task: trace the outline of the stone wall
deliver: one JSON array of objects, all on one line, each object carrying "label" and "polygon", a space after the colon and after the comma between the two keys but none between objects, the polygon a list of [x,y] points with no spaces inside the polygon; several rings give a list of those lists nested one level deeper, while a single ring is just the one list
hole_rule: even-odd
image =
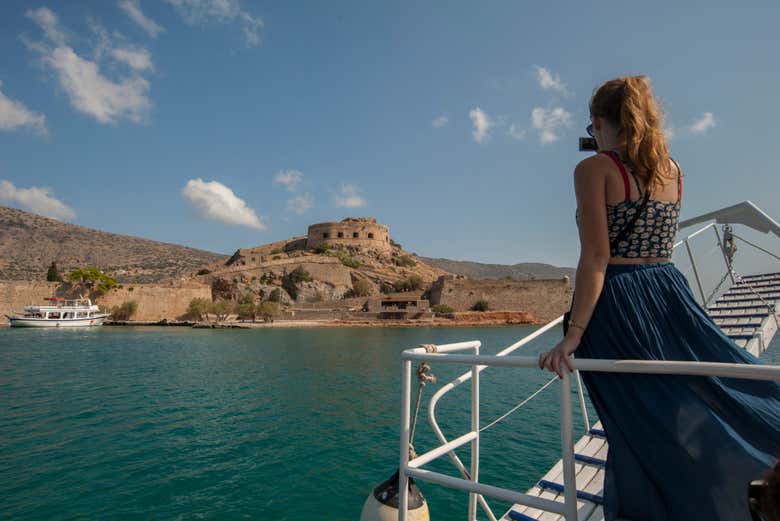
[{"label": "stone wall", "polygon": [[568,278],[537,280],[512,280],[470,279],[442,276],[434,283],[429,292],[430,305],[445,304],[457,311],[467,311],[479,300],[486,300],[491,310],[512,311],[527,311],[541,321],[549,321],[564,313],[570,304],[572,292]]},{"label": "stone wall", "polygon": [[[112,290],[101,296],[93,298],[93,302],[103,306],[112,307],[132,300],[137,302],[137,310],[131,319],[143,321],[155,321],[163,319],[173,320],[181,318],[185,313],[192,298],[204,298],[211,299],[211,290],[209,286],[188,283],[173,285],[136,284],[127,284],[120,288]],[[54,295],[69,297],[79,296],[58,283],[18,281],[0,281],[0,324],[8,324],[5,315],[21,312],[26,305],[45,303],[43,299]]]},{"label": "stone wall", "polygon": [[371,218],[358,219],[354,218],[349,218],[338,222],[328,222],[309,225],[305,249],[312,249],[321,244],[335,245],[340,244],[358,246],[364,248],[370,248],[389,253],[392,249],[388,227],[377,223],[375,219]]},{"label": "stone wall", "polygon": [[213,273],[214,276],[229,279],[233,277],[244,277],[250,280],[252,276],[260,278],[263,274],[271,272],[280,275],[285,272],[289,273],[300,266],[305,270],[315,279],[329,284],[338,288],[352,288],[352,283],[349,269],[342,264],[340,260],[334,257],[316,256],[312,255],[304,257],[283,258],[265,262],[259,266],[254,266],[249,263],[245,265],[239,262],[225,269]]}]

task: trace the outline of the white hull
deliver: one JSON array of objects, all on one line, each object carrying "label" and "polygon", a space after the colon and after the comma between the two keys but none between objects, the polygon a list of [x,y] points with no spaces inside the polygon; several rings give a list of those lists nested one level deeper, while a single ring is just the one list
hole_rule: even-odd
[{"label": "white hull", "polygon": [[105,314],[89,318],[57,319],[30,318],[26,317],[9,317],[10,327],[48,327],[46,328],[58,327],[62,328],[69,327],[85,327],[100,326],[109,315]]}]

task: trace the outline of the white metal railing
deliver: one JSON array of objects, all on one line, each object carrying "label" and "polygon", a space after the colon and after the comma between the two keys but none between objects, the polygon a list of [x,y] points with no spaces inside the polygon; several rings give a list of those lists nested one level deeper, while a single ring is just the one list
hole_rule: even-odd
[{"label": "white metal railing", "polygon": [[[479,482],[479,403],[480,397],[479,374],[486,366],[538,369],[538,359],[534,357],[479,355],[480,341],[472,341],[438,346],[437,353],[429,353],[423,348],[408,349],[402,352],[402,389],[399,480],[399,521],[406,521],[408,512],[408,479],[414,478],[469,492],[468,520],[476,521],[476,506],[479,496],[486,496],[562,515],[569,521],[577,521],[577,504],[574,459],[574,440],[570,374],[564,370],[560,391],[560,417],[564,487],[564,503],[485,484]],[[458,437],[410,460],[409,449],[412,362],[425,362],[470,365],[472,385],[471,427],[469,431]],[[584,359],[576,359],[571,362],[575,369],[596,372],[712,376],[761,380],[780,381],[780,367],[759,365],[723,363],[668,361]],[[468,443],[471,444],[471,462],[468,480],[423,469],[424,465]],[[452,354],[463,350],[472,350],[474,354]]]},{"label": "white metal railing", "polygon": [[[571,506],[570,495],[576,512],[576,491],[573,486],[566,487],[567,472],[572,471],[570,486],[573,482],[573,439],[567,439],[565,432],[572,433],[571,400],[568,393],[561,392],[561,417],[564,469],[564,507],[560,503],[482,484],[478,482],[480,432],[500,421],[536,396],[557,378],[551,379],[525,400],[490,424],[479,428],[479,373],[489,366],[537,367],[537,360],[533,357],[531,365],[518,364],[519,357],[500,360],[545,333],[562,322],[564,316],[560,316],[491,357],[478,357],[491,362],[473,365],[471,369],[439,389],[429,401],[428,419],[433,431],[441,445],[410,461],[408,449],[409,408],[410,392],[408,385],[411,360],[421,360],[422,352],[418,349],[406,350],[403,355],[405,389],[402,399],[401,468],[407,471],[401,473],[402,482],[412,476],[469,492],[469,520],[476,519],[476,504],[480,506],[490,521],[497,521],[484,496],[488,496],[562,514],[572,520],[565,504]],[[710,223],[691,233],[673,245],[675,249],[684,243],[703,306],[708,304],[726,278],[730,278],[733,285],[737,275],[716,224]],[[472,379],[472,399],[471,430],[451,442],[445,437],[435,417],[437,403],[447,392]],[[709,370],[719,370],[736,364],[704,364],[697,362],[654,362],[649,366],[647,361],[579,360],[573,363],[576,369],[615,372],[644,372],[662,374],[693,374],[710,375]],[[708,254],[720,249],[726,268],[726,275],[707,298],[689,241],[710,228],[714,230],[716,245]],[[462,350],[472,350],[477,357],[481,344],[478,340],[438,346],[438,355],[425,354],[425,360],[449,363],[468,364],[464,355],[447,354]],[[445,454],[449,456],[464,479],[456,478],[425,470],[420,467]],[[574,370],[576,386],[585,432],[591,430],[579,370]],[[471,443],[471,460],[469,469],[457,456],[455,448]],[[731,232],[729,227],[727,233],[779,261],[779,256]],[[406,487],[399,486],[400,500],[407,495]],[[780,368],[772,368],[773,379],[779,379]],[[570,376],[566,375],[562,383],[568,384]],[[585,367],[594,362],[598,362],[597,366]],[[406,501],[402,500],[398,504],[406,506]],[[752,378],[751,373],[740,377]],[[404,430],[408,438],[404,444]],[[398,518],[405,519],[405,513]]]}]

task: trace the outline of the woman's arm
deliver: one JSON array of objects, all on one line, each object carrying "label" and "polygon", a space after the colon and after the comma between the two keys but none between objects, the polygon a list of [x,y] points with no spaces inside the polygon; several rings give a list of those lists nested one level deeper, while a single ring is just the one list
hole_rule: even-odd
[{"label": "woman's arm", "polygon": [[[604,157],[595,156],[579,163],[575,169],[574,178],[575,192],[580,215],[579,225],[580,255],[576,275],[576,293],[570,319],[580,325],[585,326],[589,321],[602,290],[606,267],[610,258],[607,217],[606,216],[606,182]],[[571,328],[568,333],[579,339],[582,335],[582,330],[578,328]]]},{"label": "woman's arm", "polygon": [[[605,272],[610,256],[606,214],[606,173],[609,169],[604,156],[593,156],[580,162],[574,170],[574,184],[579,214],[578,220],[579,224],[580,254],[576,274],[576,292],[571,312],[570,319],[574,324],[585,327],[590,319],[603,287]],[[555,372],[562,377],[563,363],[573,370],[568,357],[576,350],[584,330],[578,327],[570,327],[567,334],[562,341],[551,350],[540,355],[539,366]]]}]

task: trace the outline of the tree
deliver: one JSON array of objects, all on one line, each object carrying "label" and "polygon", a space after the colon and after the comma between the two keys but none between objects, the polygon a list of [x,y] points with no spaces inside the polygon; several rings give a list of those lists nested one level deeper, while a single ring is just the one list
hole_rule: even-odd
[{"label": "tree", "polygon": [[116,286],[116,282],[114,278],[93,267],[89,267],[85,268],[80,268],[72,271],[67,275],[67,279],[72,282],[80,283],[90,287],[95,287],[95,285],[100,292],[105,292]]},{"label": "tree", "polygon": [[269,301],[264,301],[259,307],[259,313],[265,321],[273,320],[273,318],[279,314],[280,310],[278,303]]},{"label": "tree", "polygon": [[258,311],[258,306],[255,305],[254,297],[248,294],[243,297],[242,298],[236,307],[237,312],[239,318],[244,319],[250,319],[254,322],[256,318]]},{"label": "tree", "polygon": [[453,312],[454,310],[453,308],[445,304],[440,304],[432,306],[432,311],[438,314],[448,314]]},{"label": "tree", "polygon": [[225,321],[231,313],[235,311],[235,306],[233,302],[228,300],[219,300],[212,303],[211,306],[211,312],[216,315],[217,322]]},{"label": "tree", "polygon": [[205,319],[210,311],[211,305],[212,304],[210,300],[205,298],[193,298],[190,302],[187,311],[187,315],[193,319],[199,321],[201,321]]},{"label": "tree", "polygon": [[59,273],[55,261],[53,261],[47,271],[46,280],[50,282],[61,282],[62,278]]}]

